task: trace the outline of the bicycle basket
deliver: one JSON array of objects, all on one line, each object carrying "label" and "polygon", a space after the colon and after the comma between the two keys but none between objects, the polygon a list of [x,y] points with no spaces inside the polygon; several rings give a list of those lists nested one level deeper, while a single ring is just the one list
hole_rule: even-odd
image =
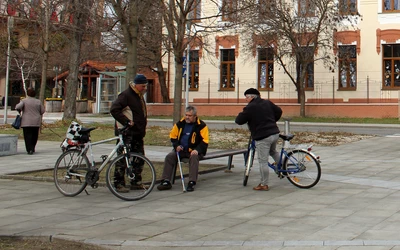
[{"label": "bicycle basket", "polygon": [[80,146],[81,146],[80,142],[78,141],[66,138],[65,138],[61,144],[60,146],[62,150],[63,151],[64,151],[68,150],[72,148],[76,148]]},{"label": "bicycle basket", "polygon": [[72,121],[68,129],[66,134],[66,138],[74,141],[78,141],[80,143],[85,143],[89,141],[90,139],[90,131],[94,129],[95,128],[83,128],[79,123]]}]

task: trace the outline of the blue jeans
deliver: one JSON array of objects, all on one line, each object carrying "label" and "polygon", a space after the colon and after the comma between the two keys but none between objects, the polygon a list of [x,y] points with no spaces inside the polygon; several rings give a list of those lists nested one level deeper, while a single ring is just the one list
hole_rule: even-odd
[{"label": "blue jeans", "polygon": [[275,134],[261,140],[256,141],[256,151],[257,151],[260,170],[261,179],[260,184],[264,185],[268,185],[269,179],[269,172],[268,159],[270,154],[275,161],[275,162],[279,162],[280,155],[278,151],[276,149],[277,142],[279,138],[279,134]]}]

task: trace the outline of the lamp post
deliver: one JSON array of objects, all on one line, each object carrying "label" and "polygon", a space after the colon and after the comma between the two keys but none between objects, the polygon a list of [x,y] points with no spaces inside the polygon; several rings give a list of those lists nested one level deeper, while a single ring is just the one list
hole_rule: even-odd
[{"label": "lamp post", "polygon": [[53,70],[56,74],[56,79],[55,81],[57,89],[57,95],[60,95],[60,85],[58,83],[58,73],[61,72],[61,66],[55,66],[54,65]]},{"label": "lamp post", "polygon": [[187,108],[189,105],[189,90],[190,86],[189,84],[190,74],[189,76],[190,68],[190,44],[189,39],[190,37],[191,25],[190,21],[187,21],[187,31],[188,35],[187,39],[186,58],[186,82],[185,101],[185,107]]},{"label": "lamp post", "polygon": [[4,101],[4,124],[7,124],[7,116],[8,116],[7,112],[8,102],[8,96],[9,76],[10,61],[11,39],[11,34],[13,26],[14,21],[12,16],[10,16],[8,17],[7,26],[8,41],[7,46],[7,56],[6,73]]}]

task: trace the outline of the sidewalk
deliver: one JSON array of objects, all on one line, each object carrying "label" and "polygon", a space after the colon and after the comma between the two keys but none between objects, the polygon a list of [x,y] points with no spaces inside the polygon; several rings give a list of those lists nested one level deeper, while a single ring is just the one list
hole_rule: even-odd
[{"label": "sidewalk", "polygon": [[[251,173],[248,186],[242,187],[243,159],[234,156],[235,167],[232,173],[217,172],[201,175],[193,193],[182,193],[179,181],[174,185],[172,190],[161,192],[155,189],[144,199],[134,202],[123,201],[113,196],[105,186],[94,189],[88,188],[89,195],[83,193],[75,197],[64,197],[56,189],[52,182],[41,182],[0,179],[0,235],[40,236],[64,238],[102,245],[112,249],[171,249],[179,247],[186,249],[194,247],[201,249],[295,249],[336,249],[355,250],[363,247],[369,249],[400,249],[400,208],[399,204],[400,190],[400,145],[398,137],[377,137],[335,147],[314,147],[314,152],[322,157],[322,180],[314,187],[307,190],[296,188],[285,179],[280,179],[270,173],[270,192],[255,192],[251,188],[259,183],[259,173],[256,166]],[[1,157],[0,174],[51,168],[61,152],[58,143],[39,141],[35,155],[26,155],[23,141],[19,141],[17,155]],[[151,160],[162,159],[171,148],[146,146],[146,154]],[[105,146],[98,153],[110,150]]]}]

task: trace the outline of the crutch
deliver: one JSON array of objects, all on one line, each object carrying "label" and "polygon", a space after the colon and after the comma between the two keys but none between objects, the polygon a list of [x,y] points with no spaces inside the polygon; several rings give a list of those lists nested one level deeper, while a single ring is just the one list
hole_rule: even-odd
[{"label": "crutch", "polygon": [[181,162],[178,150],[176,153],[177,154],[177,158],[180,170],[181,179],[182,183],[183,192],[186,192],[185,181],[184,183],[184,178],[182,170]]}]

